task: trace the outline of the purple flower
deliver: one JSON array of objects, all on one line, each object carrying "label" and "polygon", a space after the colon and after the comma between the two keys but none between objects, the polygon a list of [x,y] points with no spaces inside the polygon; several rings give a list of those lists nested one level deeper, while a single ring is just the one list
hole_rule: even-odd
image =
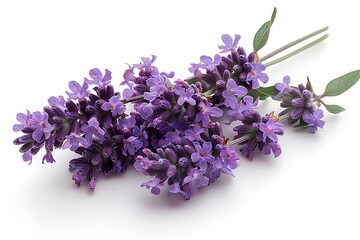
[{"label": "purple flower", "polygon": [[167,79],[164,76],[160,75],[161,74],[153,76],[147,80],[147,84],[149,88],[150,86],[150,92],[145,92],[144,95],[144,99],[151,101],[168,90],[167,83]]},{"label": "purple flower", "polygon": [[122,154],[126,156],[127,155],[126,151],[127,152],[131,155],[134,155],[142,146],[143,148],[143,142],[136,138],[137,137],[131,136],[124,142],[124,147],[122,153]]},{"label": "purple flower", "polygon": [[86,78],[84,79],[87,84],[92,85],[97,85],[102,89],[108,84],[110,83],[111,79],[111,72],[107,69],[105,69],[105,75],[103,76],[102,72],[97,68],[93,68],[95,69],[90,70],[89,74],[92,79],[93,80],[90,80]]},{"label": "purple flower", "polygon": [[202,121],[203,125],[206,126],[211,122],[210,117],[220,117],[223,115],[223,111],[220,109],[216,107],[212,107],[208,104],[203,103],[205,102],[201,102],[197,105],[200,109],[196,116],[195,121],[196,122]]},{"label": "purple flower", "polygon": [[228,109],[230,110],[226,111],[226,115],[228,122],[224,123],[227,125],[230,125],[232,122],[237,121],[241,121],[243,118],[242,109],[241,109],[242,107],[240,103],[238,103],[235,105],[235,109]]},{"label": "purple flower", "polygon": [[201,68],[203,64],[199,63],[198,64],[194,63],[191,63],[191,67],[188,68],[188,69],[192,74],[193,72],[195,76],[196,74],[196,76],[200,73],[199,68]]},{"label": "purple flower", "polygon": [[57,98],[53,96],[48,99],[48,101],[49,105],[53,107],[57,107],[62,110],[66,109],[65,108],[65,100],[63,96],[60,96]]},{"label": "purple flower", "polygon": [[311,114],[307,114],[304,118],[304,121],[309,124],[309,125],[304,128],[309,128],[309,131],[314,134],[318,129],[319,128],[323,128],[323,127],[325,123],[322,119],[324,117],[323,112],[321,109],[317,109],[316,111]]},{"label": "purple flower", "polygon": [[285,93],[289,93],[292,89],[289,85],[290,81],[290,77],[288,76],[284,76],[282,81],[284,82],[282,83],[277,83],[276,82],[275,87],[279,92],[274,98],[275,99],[279,99],[279,97],[283,95]]},{"label": "purple flower", "polygon": [[159,195],[161,191],[159,187],[160,187],[164,184],[162,183],[160,183],[160,179],[158,178],[156,178],[146,183],[141,184],[141,187],[145,187],[149,189],[151,188],[151,193],[153,193],[155,195]]},{"label": "purple flower", "polygon": [[242,106],[242,111],[247,110],[254,110],[258,108],[259,99],[258,98],[254,101],[253,97],[251,96],[245,96],[242,98],[242,102],[245,104]]},{"label": "purple flower", "polygon": [[72,92],[70,92],[66,91],[66,93],[69,97],[69,99],[74,99],[74,100],[78,99],[79,100],[83,100],[87,97],[88,97],[90,92],[88,90],[88,85],[85,81],[82,86],[77,82],[75,81],[70,81],[69,83],[69,87]]},{"label": "purple flower", "polygon": [[237,161],[239,158],[236,153],[234,149],[231,147],[225,147],[220,153],[220,155],[223,161],[232,169],[234,169],[238,167],[239,165]]},{"label": "purple flower", "polygon": [[200,61],[204,64],[200,64],[200,67],[204,68],[210,71],[213,71],[221,62],[221,56],[218,54],[217,53],[214,57],[214,62],[211,57],[204,55],[200,57]]},{"label": "purple flower", "polygon": [[37,111],[32,114],[30,119],[28,121],[29,126],[34,129],[35,129],[33,133],[32,132],[32,137],[35,141],[39,143],[43,141],[43,136],[46,140],[47,139],[49,138],[53,129],[53,127],[49,124],[48,119],[48,115],[47,113],[43,113],[43,114],[38,111]]},{"label": "purple flower", "polygon": [[170,143],[179,144],[181,143],[180,131],[176,130],[173,132],[167,132],[165,138],[166,139],[160,139],[159,142],[159,146],[164,146]]},{"label": "purple flower", "polygon": [[240,39],[241,38],[240,35],[235,34],[235,39],[233,39],[230,35],[226,34],[223,34],[221,38],[224,44],[225,45],[221,45],[220,44],[219,49],[223,50],[219,53],[225,53],[229,51],[235,51],[235,50]]},{"label": "purple flower", "polygon": [[279,144],[277,143],[269,143],[265,145],[263,149],[263,153],[266,155],[270,155],[271,151],[272,153],[273,151],[274,157],[278,157],[282,152],[282,151]]},{"label": "purple flower", "polygon": [[16,119],[21,123],[19,124],[15,124],[13,127],[13,131],[17,132],[20,131],[26,127],[29,127],[29,125],[28,121],[31,117],[31,115],[29,111],[30,110],[27,110],[27,114],[22,113],[18,113],[16,117]]},{"label": "purple flower", "polygon": [[238,102],[237,96],[242,97],[246,95],[247,93],[247,89],[243,86],[238,86],[234,80],[230,78],[231,79],[228,79],[226,86],[226,90],[222,92],[222,96],[224,97],[224,104],[226,107],[230,107],[231,109],[235,109]]},{"label": "purple flower", "polygon": [[268,75],[262,72],[265,70],[266,66],[260,63],[254,63],[254,61],[251,65],[251,70],[248,74],[246,80],[247,84],[250,84],[251,81],[252,85],[252,89],[256,89],[260,87],[259,80],[264,83],[266,83],[269,79]]},{"label": "purple flower", "polygon": [[102,104],[101,109],[103,109],[105,111],[109,111],[109,109],[112,113],[112,116],[115,117],[124,113],[126,109],[124,105],[122,104],[120,95],[113,95],[109,100],[109,102],[106,102]]},{"label": "purple flower", "polygon": [[101,141],[99,142],[103,142],[105,132],[104,131],[104,130],[99,127],[99,123],[97,119],[94,117],[93,117],[88,121],[88,125],[83,125],[81,128],[81,129],[85,134],[85,138],[88,143],[89,144],[91,145],[93,141],[93,135],[94,135]]},{"label": "purple flower", "polygon": [[151,72],[152,70],[152,66],[151,66],[154,61],[155,61],[157,57],[154,55],[153,54],[151,59],[146,57],[142,57],[141,60],[142,58],[143,63],[137,64],[133,64],[133,67],[139,69],[144,69],[148,72]]},{"label": "purple flower", "polygon": [[195,148],[196,152],[195,152],[191,154],[191,158],[193,162],[199,162],[199,166],[201,170],[206,170],[207,166],[207,162],[212,163],[216,160],[212,154],[212,146],[211,142],[204,142],[202,147],[199,142],[194,142],[193,144]]},{"label": "purple flower", "polygon": [[259,126],[259,130],[263,133],[263,142],[266,143],[266,139],[267,137],[272,140],[272,141],[277,142],[277,138],[276,134],[281,134],[284,132],[284,128],[282,124],[278,122],[274,122],[274,119],[271,117],[269,117],[267,123],[261,122]]},{"label": "purple flower", "polygon": [[24,162],[25,161],[26,163],[28,160],[30,165],[32,161],[32,156],[33,156],[31,152],[29,151],[31,150],[28,151],[24,153],[23,153],[22,157]]},{"label": "purple flower", "polygon": [[133,82],[137,79],[136,78],[134,74],[134,68],[132,67],[130,67],[126,70],[125,71],[123,75],[124,81],[119,84],[121,85],[125,85],[125,84],[129,86],[130,85],[130,81]]},{"label": "purple flower", "polygon": [[49,163],[51,163],[55,162],[55,161],[52,155],[51,151],[46,151],[46,153],[43,157],[42,162],[43,164],[45,160],[47,162]]},{"label": "purple flower", "polygon": [[204,130],[199,124],[195,124],[189,129],[185,130],[185,138],[189,139],[191,141],[199,141],[201,138],[201,134],[202,132],[203,134]]},{"label": "purple flower", "polygon": [[191,170],[188,175],[184,178],[183,185],[188,184],[189,184],[191,192],[194,193],[198,192],[198,188],[206,186],[209,184],[209,178],[208,178],[204,176],[205,172],[206,171],[199,171],[199,170],[194,168],[194,169]]},{"label": "purple flower", "polygon": [[145,119],[149,119],[152,114],[153,114],[153,105],[151,103],[147,103],[143,102],[143,104],[142,102],[138,108],[138,111],[141,117]]},{"label": "purple flower", "polygon": [[90,145],[83,137],[76,133],[71,132],[70,135],[67,136],[65,141],[63,144],[62,149],[65,149],[70,148],[71,151],[75,151],[80,145],[86,148],[90,146]]},{"label": "purple flower", "polygon": [[185,191],[182,190],[179,182],[177,182],[173,183],[173,184],[169,186],[168,194],[169,196],[174,194],[179,193],[187,200],[189,200],[191,196],[191,193],[189,193]]},{"label": "purple flower", "polygon": [[124,132],[131,132],[131,131],[135,126],[136,122],[135,118],[131,117],[129,118],[119,119],[118,126],[117,124],[117,129],[118,129]]},{"label": "purple flower", "polygon": [[193,88],[189,86],[186,89],[181,86],[182,85],[176,84],[174,88],[174,91],[179,97],[177,101],[178,106],[179,105],[183,105],[186,102],[193,106],[197,103],[196,102],[192,97],[193,96],[195,92]]}]

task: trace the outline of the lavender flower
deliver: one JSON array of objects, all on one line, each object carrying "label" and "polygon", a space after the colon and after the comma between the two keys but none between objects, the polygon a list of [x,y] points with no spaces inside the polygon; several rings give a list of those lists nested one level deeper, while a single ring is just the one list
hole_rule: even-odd
[{"label": "lavender flower", "polygon": [[203,171],[207,169],[207,163],[213,163],[215,160],[214,156],[211,155],[212,146],[211,142],[204,142],[202,147],[199,142],[194,142],[193,144],[195,148],[196,152],[192,153],[191,156],[192,161],[196,163],[199,162],[200,171],[201,170]]},{"label": "lavender flower", "polygon": [[220,109],[216,107],[212,107],[210,104],[206,104],[202,102],[198,104],[198,106],[201,110],[197,114],[195,120],[195,122],[197,122],[201,121],[204,126],[208,126],[211,122],[210,117],[220,117],[223,115],[223,111]]},{"label": "lavender flower", "polygon": [[16,119],[21,123],[19,124],[15,124],[13,127],[13,131],[17,132],[22,130],[23,129],[27,127],[29,127],[29,123],[28,121],[31,117],[31,115],[29,111],[30,110],[27,110],[27,114],[22,113],[18,113],[16,117]]},{"label": "lavender flower", "polygon": [[220,44],[219,49],[223,50],[219,53],[225,53],[229,51],[233,51],[235,50],[240,39],[241,38],[239,34],[238,36],[236,33],[234,40],[230,35],[227,34],[223,34],[221,38],[224,44],[225,45],[221,45]]},{"label": "lavender flower", "polygon": [[75,81],[70,81],[69,83],[69,87],[72,92],[70,92],[66,91],[66,93],[69,97],[69,99],[79,100],[83,100],[87,97],[88,97],[90,92],[88,90],[88,85],[85,81],[82,86],[78,83]]},{"label": "lavender flower", "polygon": [[239,158],[236,153],[234,149],[229,147],[228,148],[224,148],[220,153],[220,155],[225,164],[229,166],[232,169],[238,168],[239,164],[237,161]]},{"label": "lavender flower", "polygon": [[200,61],[203,63],[199,65],[200,67],[206,69],[210,71],[213,71],[221,62],[221,56],[218,54],[217,53],[214,57],[214,62],[211,57],[207,56],[204,55],[200,57]]},{"label": "lavender flower", "polygon": [[231,169],[235,168],[239,165],[235,162],[238,159],[233,148],[225,145],[221,127],[219,123],[215,123],[212,128],[206,128],[200,135],[197,141],[192,141],[188,139],[193,139],[193,133],[198,132],[199,126],[194,124],[191,128],[191,131],[180,132],[180,142],[176,143],[169,143],[160,148],[155,151],[148,149],[143,150],[145,156],[137,156],[136,161],[134,165],[137,170],[142,172],[146,175],[153,176],[154,179],[140,186],[150,188],[153,194],[158,195],[161,187],[163,187],[166,182],[169,186],[168,195],[180,193],[186,199],[190,199],[191,195],[197,192],[199,188],[204,187],[214,182],[222,173],[232,175]]},{"label": "lavender flower", "polygon": [[310,132],[314,134],[318,129],[319,128],[323,128],[323,127],[325,123],[322,119],[324,117],[323,112],[321,109],[317,109],[316,111],[311,114],[307,114],[304,118],[304,121],[310,125],[304,127],[307,128],[308,128]]},{"label": "lavender flower", "polygon": [[32,137],[35,141],[39,143],[43,141],[43,139],[48,139],[50,136],[53,129],[53,127],[49,124],[48,119],[48,114],[46,113],[42,113],[38,111],[32,113],[30,119],[28,119],[28,123],[30,127],[34,129],[33,134],[32,132]]},{"label": "lavender flower", "polygon": [[284,130],[283,125],[275,120],[275,118],[272,114],[261,117],[257,111],[253,110],[245,110],[243,113],[243,117],[242,124],[237,126],[232,129],[238,134],[234,137],[234,141],[241,145],[240,151],[244,155],[250,159],[253,159],[254,153],[257,147],[261,151],[266,155],[270,154],[272,150],[275,157],[279,156],[281,153],[281,149],[278,143],[277,135],[284,135]]},{"label": "lavender flower", "polygon": [[283,83],[277,83],[276,82],[275,87],[279,92],[274,98],[275,99],[279,99],[282,95],[286,93],[290,93],[292,89],[289,85],[290,81],[290,77],[288,76],[284,76],[283,81]]},{"label": "lavender flower", "polygon": [[229,122],[224,124],[226,124],[228,125],[235,121],[242,121],[244,118],[243,113],[247,111],[251,111],[250,112],[257,109],[258,107],[259,98],[254,101],[254,100],[252,96],[244,96],[241,101],[236,104],[234,109],[231,109],[227,111],[227,118]]},{"label": "lavender flower", "polygon": [[109,109],[112,113],[112,116],[115,117],[124,113],[126,109],[124,105],[122,103],[120,99],[121,98],[120,95],[113,95],[109,100],[109,102],[106,102],[102,104],[101,108],[105,111],[109,111]]},{"label": "lavender flower", "polygon": [[62,146],[62,149],[66,149],[68,148],[72,151],[74,151],[79,148],[80,145],[85,148],[89,147],[90,145],[82,136],[76,133],[73,132],[66,136],[66,140],[64,142]]},{"label": "lavender flower", "polygon": [[196,102],[192,97],[193,96],[195,92],[194,89],[187,86],[187,88],[183,88],[178,84],[174,86],[174,91],[179,97],[177,101],[178,106],[179,105],[183,105],[186,102],[191,105],[193,106],[197,103]]},{"label": "lavender flower", "polygon": [[[288,82],[289,78],[284,78],[284,85],[277,85],[280,86],[278,90],[280,91],[278,95],[281,93],[283,96],[280,106],[286,109],[279,113],[279,117],[280,116],[288,120],[289,123],[293,125],[297,123],[301,125],[298,126],[305,126],[309,125],[310,132],[315,133],[317,128],[320,127],[322,128],[324,124],[320,121],[316,121],[323,117],[321,110],[314,115],[313,114],[318,110],[318,106],[314,104],[314,94],[311,87],[309,83],[305,87],[303,84],[299,84],[297,88],[291,87],[287,87]],[[281,92],[281,87],[285,89]]]},{"label": "lavender flower", "polygon": [[278,141],[277,136],[277,134],[283,134],[284,129],[282,124],[278,122],[274,122],[274,120],[271,116],[266,122],[261,122],[259,125],[259,129],[262,133],[263,137],[263,142],[266,142],[266,140],[268,137],[271,141],[276,142]]},{"label": "lavender flower", "polygon": [[85,82],[90,85],[98,85],[100,89],[102,89],[111,82],[111,72],[107,69],[105,69],[105,75],[103,76],[102,72],[97,68],[93,68],[95,69],[90,70],[89,74],[91,78],[90,80],[86,78],[85,77]]},{"label": "lavender flower", "polygon": [[60,110],[64,110],[65,108],[65,103],[66,103],[64,98],[63,96],[59,96],[58,98],[53,96],[48,99],[49,106],[50,105],[52,107],[56,107],[62,109]]},{"label": "lavender flower", "polygon": [[137,64],[133,64],[133,66],[134,68],[143,69],[146,71],[151,72],[152,70],[152,64],[156,59],[157,57],[154,55],[153,54],[151,59],[146,57],[142,57],[141,60],[142,58],[143,63]]},{"label": "lavender flower", "polygon": [[89,120],[87,125],[83,125],[81,128],[82,131],[85,132],[85,137],[86,141],[90,144],[92,144],[93,140],[93,136],[97,137],[97,138],[101,143],[104,139],[104,135],[105,133],[103,129],[99,127],[99,123],[95,117],[94,117]]},{"label": "lavender flower", "polygon": [[251,66],[251,70],[248,74],[246,80],[246,81],[249,85],[251,81],[251,85],[252,89],[256,89],[260,87],[259,81],[264,82],[262,83],[267,83],[269,79],[268,75],[265,73],[262,72],[267,68],[263,64],[259,63],[252,63]]},{"label": "lavender flower", "polygon": [[195,169],[190,170],[189,174],[185,177],[183,181],[183,185],[189,184],[190,190],[192,193],[196,193],[200,187],[204,187],[208,185],[209,183],[209,178],[203,175],[207,172],[205,172],[200,170],[193,168]]},{"label": "lavender flower", "polygon": [[225,101],[224,100],[224,105],[231,108],[231,109],[235,109],[236,105],[238,101],[237,97],[242,97],[246,95],[247,94],[247,90],[246,88],[242,86],[238,86],[234,80],[230,78],[227,82],[226,86],[226,90],[222,92],[222,96],[224,97]]}]

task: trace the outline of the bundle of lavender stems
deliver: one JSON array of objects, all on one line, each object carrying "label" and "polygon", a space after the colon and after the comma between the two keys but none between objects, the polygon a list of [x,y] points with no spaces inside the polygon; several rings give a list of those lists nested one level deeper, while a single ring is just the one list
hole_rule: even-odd
[{"label": "bundle of lavender stems", "polygon": [[[320,128],[324,127],[324,114],[319,106],[323,106],[331,113],[339,113],[345,109],[337,105],[328,105],[323,102],[323,97],[340,95],[356,83],[360,76],[359,70],[347,74],[331,81],[321,95],[316,95],[308,78],[305,84],[290,86],[290,77],[286,75],[281,82],[268,86],[263,85],[269,82],[266,68],[311,47],[327,38],[327,34],[296,50],[280,58],[264,63],[281,52],[307,39],[326,31],[327,27],[321,29],[295,41],[259,59],[258,51],[266,44],[276,13],[276,8],[271,19],[260,28],[254,39],[254,51],[247,54],[243,48],[238,46],[240,36],[223,35],[219,53],[212,57],[204,55],[200,57],[200,62],[191,64],[189,68],[191,76],[184,80],[174,78],[174,72],[163,72],[153,65],[157,56],[142,57],[140,63],[130,65],[123,74],[122,93],[118,92],[111,83],[112,78],[110,70],[91,69],[88,76],[82,82],[70,81],[67,96],[51,97],[42,111],[19,113],[16,117],[19,123],[14,125],[13,130],[22,135],[14,140],[14,144],[19,145],[23,160],[31,164],[33,156],[43,149],[44,154],[41,162],[55,163],[52,153],[54,149],[69,149],[79,156],[69,161],[69,170],[76,185],[87,184],[93,192],[99,175],[106,176],[125,173],[129,166],[149,177],[149,181],[140,185],[149,189],[153,194],[158,195],[164,185],[168,185],[167,189],[168,195],[179,194],[188,199],[201,188],[212,184],[223,174],[234,176],[233,172],[239,165],[240,158],[253,159],[256,150],[265,155],[273,154],[277,158],[282,152],[278,137],[284,134],[284,123],[315,133]],[[258,112],[259,102],[267,99],[278,101],[283,109],[277,116],[274,112],[262,115]],[[225,126],[235,122],[232,136],[225,136],[219,119],[226,119]]]}]

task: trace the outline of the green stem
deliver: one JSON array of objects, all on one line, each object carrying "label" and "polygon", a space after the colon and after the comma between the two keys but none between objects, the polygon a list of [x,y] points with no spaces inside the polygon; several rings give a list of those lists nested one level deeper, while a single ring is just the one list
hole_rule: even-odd
[{"label": "green stem", "polygon": [[255,136],[255,132],[251,132],[247,134],[246,135],[241,137],[228,142],[227,142],[226,146],[230,146],[239,144],[243,143],[252,138]]},{"label": "green stem", "polygon": [[287,113],[279,117],[278,118],[278,122],[283,122],[289,119],[290,117],[290,112]]},{"label": "green stem", "polygon": [[202,94],[204,94],[204,95],[208,97],[212,95],[215,91],[215,88],[212,88],[210,89]]},{"label": "green stem", "polygon": [[307,35],[300,38],[278,49],[270,53],[259,59],[259,62],[262,62],[284,51],[293,46],[297,45],[297,44],[314,36],[327,30],[328,30],[329,27],[327,26],[325,27],[320,29]]},{"label": "green stem", "polygon": [[270,62],[263,64],[267,67],[270,66],[285,60],[307,49],[317,44],[326,39],[329,35],[327,34],[323,36],[308,44],[286,55]]},{"label": "green stem", "polygon": [[124,104],[140,100],[144,99],[144,96],[143,95],[140,95],[126,99],[121,100],[122,103]]}]

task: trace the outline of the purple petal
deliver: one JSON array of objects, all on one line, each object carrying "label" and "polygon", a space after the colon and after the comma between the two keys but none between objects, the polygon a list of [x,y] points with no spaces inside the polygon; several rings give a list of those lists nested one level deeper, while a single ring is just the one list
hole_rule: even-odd
[{"label": "purple petal", "polygon": [[101,72],[98,68],[93,68],[95,69],[91,69],[89,73],[90,77],[96,81],[97,82],[101,82],[102,78],[102,76],[103,76]]},{"label": "purple petal", "polygon": [[208,111],[207,112],[210,116],[215,117],[221,117],[223,115],[223,111],[219,108],[215,107],[210,107]]}]

